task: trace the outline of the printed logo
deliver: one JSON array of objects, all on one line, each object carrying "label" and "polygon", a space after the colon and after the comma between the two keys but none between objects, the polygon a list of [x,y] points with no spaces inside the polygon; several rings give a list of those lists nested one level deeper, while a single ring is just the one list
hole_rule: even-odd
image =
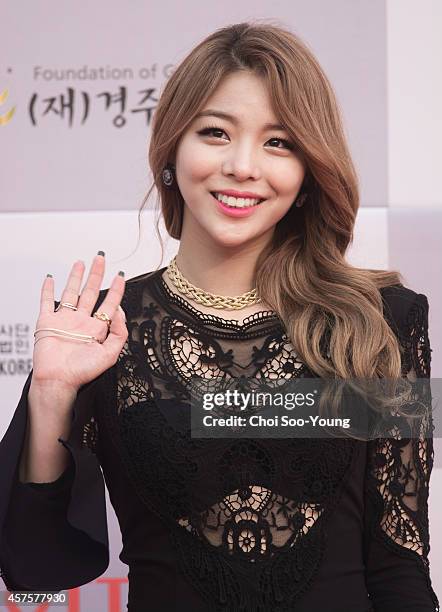
[{"label": "printed logo", "polygon": [[[13,108],[8,111],[4,114],[0,114],[0,126],[3,126],[10,122],[15,112],[15,105]],[[8,97],[9,93],[8,89],[6,89],[2,92],[0,92],[0,106],[4,104],[4,103]]]}]

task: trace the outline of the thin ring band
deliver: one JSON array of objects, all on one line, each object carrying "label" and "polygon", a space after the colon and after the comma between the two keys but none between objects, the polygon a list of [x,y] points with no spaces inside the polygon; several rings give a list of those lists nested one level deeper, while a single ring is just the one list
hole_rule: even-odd
[{"label": "thin ring band", "polygon": [[[86,339],[76,338],[71,338],[81,342],[92,343],[95,341],[101,344],[104,343],[93,336],[92,335],[90,340]],[[34,346],[38,341],[47,337],[52,337],[55,335],[68,338],[70,337],[60,334],[50,334],[39,338],[34,341]]]},{"label": "thin ring band", "polygon": [[84,339],[89,342],[94,340],[100,343],[104,343],[94,336],[76,333],[74,332],[68,332],[64,330],[61,330],[57,328],[40,328],[34,331],[34,338],[38,332],[43,331],[50,331],[55,332],[56,335],[62,335],[62,336],[80,340],[85,341]]},{"label": "thin ring band", "polygon": [[55,308],[55,312],[58,312],[62,306],[64,306],[73,310],[78,310],[77,306],[67,302],[60,302],[56,309]]},{"label": "thin ring band", "polygon": [[37,332],[42,331],[52,331],[64,333],[81,338],[90,338],[93,336],[82,334],[81,334],[74,332],[70,332],[56,328],[38,328],[34,333],[34,337]]}]

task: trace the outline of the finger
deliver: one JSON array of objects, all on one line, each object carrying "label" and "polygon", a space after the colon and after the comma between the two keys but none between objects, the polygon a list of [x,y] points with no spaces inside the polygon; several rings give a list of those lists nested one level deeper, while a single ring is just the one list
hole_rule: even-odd
[{"label": "finger", "polygon": [[102,345],[108,358],[109,367],[115,364],[128,337],[128,330],[126,324],[126,318],[123,310],[119,307],[118,307],[113,317],[108,336]]},{"label": "finger", "polygon": [[51,276],[47,276],[43,282],[41,290],[40,303],[40,314],[46,314],[54,312],[54,280]]},{"label": "finger", "polygon": [[78,309],[88,313],[90,315],[95,304],[98,298],[105,271],[105,259],[103,255],[96,255],[93,260],[85,285],[82,291],[77,305]]},{"label": "finger", "polygon": [[125,323],[127,319],[126,320],[126,315],[122,307],[121,306],[120,304],[118,308],[120,310],[123,316],[124,320]]},{"label": "finger", "polygon": [[84,262],[80,261],[76,261],[72,266],[66,285],[61,297],[61,302],[65,302],[70,303],[76,306],[79,298],[81,284],[84,273],[85,267]]},{"label": "finger", "polygon": [[98,310],[98,312],[102,312],[108,315],[112,320],[119,306],[124,294],[125,288],[125,282],[124,277],[119,274],[114,277],[114,278],[109,288],[103,301]]}]

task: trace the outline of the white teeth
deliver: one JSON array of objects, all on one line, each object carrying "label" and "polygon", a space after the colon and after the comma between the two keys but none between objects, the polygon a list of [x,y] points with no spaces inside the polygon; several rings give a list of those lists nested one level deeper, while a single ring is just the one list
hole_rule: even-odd
[{"label": "white teeth", "polygon": [[260,199],[242,198],[237,198],[218,193],[215,193],[215,197],[221,202],[229,206],[239,208],[248,207],[256,205],[261,201]]}]

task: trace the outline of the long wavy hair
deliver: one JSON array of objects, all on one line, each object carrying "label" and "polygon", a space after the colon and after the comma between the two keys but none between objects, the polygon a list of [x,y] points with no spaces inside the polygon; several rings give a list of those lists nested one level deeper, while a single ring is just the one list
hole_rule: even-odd
[{"label": "long wavy hair", "polygon": [[384,318],[380,288],[403,283],[400,272],[355,267],[346,261],[346,252],[352,242],[356,216],[359,206],[358,180],[345,137],[337,101],[329,81],[311,51],[295,34],[273,23],[257,21],[234,24],[220,28],[200,42],[175,69],[163,88],[153,119],[148,161],[153,175],[153,184],[144,199],[140,214],[153,188],[157,188],[161,212],[168,234],[180,240],[183,217],[184,202],[179,189],[170,192],[162,183],[162,169],[173,159],[181,136],[225,77],[236,71],[251,71],[265,81],[276,117],[284,125],[306,162],[306,174],[302,189],[308,196],[301,209],[293,205],[276,226],[271,244],[260,254],[255,267],[255,284],[262,299],[278,314],[298,355],[309,368],[319,376],[327,378],[396,378],[401,376],[401,348],[395,335]]}]

